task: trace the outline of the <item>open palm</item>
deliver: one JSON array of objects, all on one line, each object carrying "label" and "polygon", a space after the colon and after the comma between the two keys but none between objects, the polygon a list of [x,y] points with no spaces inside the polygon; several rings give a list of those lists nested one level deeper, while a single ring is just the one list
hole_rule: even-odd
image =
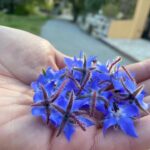
[{"label": "open palm", "polygon": [[[82,150],[115,150],[123,150],[132,149],[141,150],[150,148],[150,130],[149,126],[150,122],[150,116],[143,117],[138,121],[137,126],[139,137],[140,138],[134,139],[126,136],[119,131],[110,130],[104,138],[100,128],[99,130],[94,127],[91,127],[85,132],[78,128],[69,144],[62,135],[56,138],[55,134],[55,130],[42,123],[41,119],[33,117],[31,114],[31,108],[32,98],[33,94],[30,86],[31,81],[35,80],[42,69],[48,66],[52,66],[56,70],[60,68],[64,67],[63,59],[64,55],[59,52],[55,50],[56,49],[45,40],[31,34],[22,31],[4,27],[0,27],[0,96],[0,149],[3,150],[50,150],[78,150],[82,148]],[[150,61],[146,61],[140,63],[129,66],[129,69],[133,71],[137,74],[137,79],[139,83],[144,83],[146,91],[149,95],[150,91],[150,87],[149,85],[150,79]],[[146,102],[150,101],[150,97],[146,96]]]}]

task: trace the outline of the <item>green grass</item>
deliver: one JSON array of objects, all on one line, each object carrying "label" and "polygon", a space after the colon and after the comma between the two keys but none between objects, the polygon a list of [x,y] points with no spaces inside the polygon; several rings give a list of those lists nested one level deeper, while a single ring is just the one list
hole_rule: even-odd
[{"label": "green grass", "polygon": [[6,14],[0,13],[0,25],[8,26],[11,27],[20,29],[31,32],[32,33],[39,35],[40,33],[41,27],[43,24],[48,18],[43,16],[37,16],[33,15],[31,16],[22,16],[12,15],[8,15]]}]

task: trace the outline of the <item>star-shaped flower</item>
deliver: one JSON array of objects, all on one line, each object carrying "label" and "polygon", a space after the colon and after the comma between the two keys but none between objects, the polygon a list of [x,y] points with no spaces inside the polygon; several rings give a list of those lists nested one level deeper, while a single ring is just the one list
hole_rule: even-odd
[{"label": "star-shaped flower", "polygon": [[91,57],[86,58],[86,55],[82,53],[79,58],[75,57],[71,59],[72,58],[65,58],[66,67],[62,69],[55,71],[50,67],[46,70],[47,71],[43,70],[43,74],[40,74],[39,78],[35,81],[31,85],[34,91],[32,110],[32,115],[42,117],[44,121],[54,126],[57,130],[57,136],[59,136],[63,131],[68,141],[70,141],[72,136],[78,126],[84,131],[87,129],[85,128],[94,124],[89,118],[94,118],[95,123],[102,123],[103,131],[105,133],[109,127],[118,127],[125,133],[133,137],[138,137],[134,125],[134,120],[140,118],[140,109],[148,113],[148,105],[144,101],[145,94],[143,85],[138,86],[133,76],[125,67],[120,65],[121,57],[117,57],[114,61],[103,64],[97,61],[96,57],[91,56]]},{"label": "star-shaped flower", "polygon": [[126,74],[127,75],[121,78],[119,78],[121,79],[112,83],[114,83],[114,87],[119,91],[118,96],[120,96],[120,99],[123,100],[127,100],[131,103],[135,103],[138,107],[147,113],[148,113],[147,108],[148,110],[148,103],[147,105],[144,101],[145,92],[144,91],[144,87],[143,85],[139,86],[138,87],[135,81],[128,71],[127,71],[125,67],[122,68],[125,70]]},{"label": "star-shaped flower", "polygon": [[32,114],[36,116],[42,116],[45,121],[46,119],[47,124],[49,123],[49,119],[51,112],[52,108],[51,104],[59,97],[62,91],[65,87],[67,83],[67,80],[64,80],[64,81],[58,89],[58,90],[55,91],[55,93],[51,93],[52,94],[54,95],[49,95],[47,94],[50,93],[51,87],[47,90],[49,90],[49,92],[47,92],[44,86],[42,85],[40,86],[40,90],[35,93],[34,99],[35,103],[33,104],[32,105],[33,109],[32,107]]},{"label": "star-shaped flower", "polygon": [[103,133],[105,134],[108,128],[113,127],[111,126],[116,126],[120,127],[121,130],[126,134],[133,137],[137,137],[137,133],[134,126],[133,119],[135,117],[139,116],[139,111],[137,107],[135,106],[137,105],[125,104],[117,104],[116,102],[112,102],[109,107],[107,113],[105,115],[103,122]]},{"label": "star-shaped flower", "polygon": [[59,127],[57,135],[58,136],[60,135],[63,130],[65,134],[65,135],[68,140],[70,140],[75,130],[75,124],[76,124],[84,131],[86,130],[86,126],[89,126],[94,125],[92,121],[91,121],[85,117],[81,115],[82,113],[83,112],[79,110],[82,106],[83,105],[83,101],[75,101],[75,96],[73,91],[71,91],[69,98],[69,100],[65,110],[60,106],[53,104],[53,106],[57,111],[57,113],[53,116],[52,121],[53,123],[54,121],[55,126]]}]

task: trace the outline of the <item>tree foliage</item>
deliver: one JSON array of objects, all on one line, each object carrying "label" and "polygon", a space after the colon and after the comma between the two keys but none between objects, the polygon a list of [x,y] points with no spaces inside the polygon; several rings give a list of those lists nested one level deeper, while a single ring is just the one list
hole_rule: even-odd
[{"label": "tree foliage", "polygon": [[94,13],[98,11],[105,2],[107,0],[68,0],[68,3],[69,1],[72,5],[72,12],[74,17],[74,21],[76,21],[79,15],[79,14],[83,14],[85,15],[90,12]]},{"label": "tree foliage", "polygon": [[131,18],[133,16],[135,9],[137,1],[138,0],[106,0],[105,3],[105,5],[103,7],[104,14],[109,17],[115,17],[120,11],[123,15],[123,18]]},{"label": "tree foliage", "polygon": [[50,9],[52,8],[53,4],[53,0],[0,0],[0,9],[7,9],[9,13],[14,14],[14,13],[19,14],[31,14],[35,13],[37,9],[51,10]]}]

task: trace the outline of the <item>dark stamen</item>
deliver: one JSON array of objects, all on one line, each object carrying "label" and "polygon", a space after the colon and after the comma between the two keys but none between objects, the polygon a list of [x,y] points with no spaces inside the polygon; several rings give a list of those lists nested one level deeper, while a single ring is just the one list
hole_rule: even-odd
[{"label": "dark stamen", "polygon": [[117,112],[119,109],[118,105],[114,102],[113,103],[113,107],[115,112]]}]

